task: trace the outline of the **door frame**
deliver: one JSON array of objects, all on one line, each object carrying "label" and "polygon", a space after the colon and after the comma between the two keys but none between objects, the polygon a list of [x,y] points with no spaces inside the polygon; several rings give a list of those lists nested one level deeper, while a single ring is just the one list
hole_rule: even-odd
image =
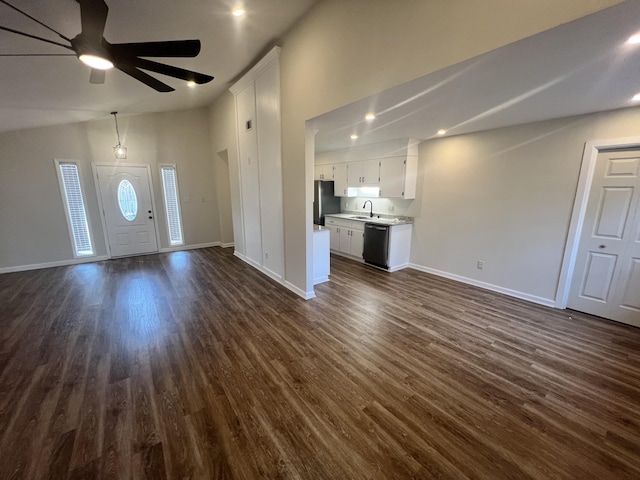
[{"label": "door frame", "polygon": [[151,173],[151,166],[148,164],[124,163],[93,162],[91,163],[95,188],[102,226],[103,233],[108,259],[113,258],[111,247],[108,237],[108,233],[101,191],[99,184],[97,167],[146,167],[150,190],[152,206],[154,213],[154,227],[156,232],[157,246],[157,251],[148,254],[159,253],[161,250],[161,240],[158,222],[158,210],[156,206],[154,186]]},{"label": "door frame", "polygon": [[563,309],[567,307],[569,294],[574,272],[577,254],[585,218],[588,199],[591,189],[598,154],[603,150],[633,148],[640,147],[640,136],[622,138],[593,140],[586,142],[582,159],[578,183],[564,253],[554,307]]}]

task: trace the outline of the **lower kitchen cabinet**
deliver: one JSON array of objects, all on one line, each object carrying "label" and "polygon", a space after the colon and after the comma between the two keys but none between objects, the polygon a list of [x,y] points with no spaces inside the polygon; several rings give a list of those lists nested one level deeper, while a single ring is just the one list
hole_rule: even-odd
[{"label": "lower kitchen cabinet", "polygon": [[330,246],[331,250],[362,260],[364,240],[364,223],[362,222],[339,219],[335,219],[327,217],[325,226],[330,230]]}]

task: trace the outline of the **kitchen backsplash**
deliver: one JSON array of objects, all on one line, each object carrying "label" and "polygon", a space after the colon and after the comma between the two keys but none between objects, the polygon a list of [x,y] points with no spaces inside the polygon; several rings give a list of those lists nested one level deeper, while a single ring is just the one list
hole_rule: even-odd
[{"label": "kitchen backsplash", "polygon": [[414,200],[409,200],[393,198],[375,198],[353,197],[341,197],[341,212],[355,212],[360,213],[365,211],[368,212],[371,208],[368,203],[366,209],[363,209],[364,201],[371,200],[373,204],[373,213],[384,215],[419,217],[418,212],[414,211],[415,207],[413,206]]}]

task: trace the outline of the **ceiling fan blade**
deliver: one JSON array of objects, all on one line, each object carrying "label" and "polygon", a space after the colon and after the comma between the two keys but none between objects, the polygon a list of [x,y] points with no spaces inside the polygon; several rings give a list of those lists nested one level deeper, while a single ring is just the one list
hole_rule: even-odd
[{"label": "ceiling fan blade", "polygon": [[90,78],[89,80],[91,84],[105,84],[106,70],[92,69],[91,71]]},{"label": "ceiling fan blade", "polygon": [[12,33],[30,38],[51,44],[63,47],[72,51],[72,47],[67,45],[41,37],[24,32],[20,31],[4,26],[0,25],[0,30],[6,31]]},{"label": "ceiling fan blade", "polygon": [[81,19],[82,37],[87,41],[93,44],[100,45],[102,40],[109,8],[103,0],[77,0],[80,5],[81,13]]},{"label": "ceiling fan blade", "polygon": [[159,92],[170,92],[176,90],[142,71],[137,69],[134,65],[123,64],[119,63],[115,67],[132,77],[136,79]]},{"label": "ceiling fan blade", "polygon": [[204,74],[188,70],[173,66],[139,58],[133,61],[133,63],[136,67],[187,81],[192,81],[198,84],[202,84],[210,82],[214,77]]},{"label": "ceiling fan blade", "polygon": [[110,50],[115,56],[130,57],[128,58],[140,56],[145,57],[194,57],[198,55],[201,48],[201,44],[200,40],[178,40],[176,41],[164,41],[150,42],[130,43],[110,44]]},{"label": "ceiling fan blade", "polygon": [[27,53],[23,54],[0,54],[0,57],[52,57],[67,56],[76,57],[76,55],[74,54],[59,54],[39,53]]}]

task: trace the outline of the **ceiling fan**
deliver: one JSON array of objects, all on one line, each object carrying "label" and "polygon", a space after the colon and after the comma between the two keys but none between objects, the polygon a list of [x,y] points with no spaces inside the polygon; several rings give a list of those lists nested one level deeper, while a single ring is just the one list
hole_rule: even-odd
[{"label": "ceiling fan", "polygon": [[73,54],[5,54],[1,56],[76,56],[84,63],[91,67],[90,83],[97,84],[105,83],[105,71],[114,67],[159,92],[168,92],[176,90],[143,71],[145,70],[199,84],[210,82],[214,77],[200,73],[153,61],[142,57],[197,57],[201,48],[201,40],[185,40],[111,44],[103,36],[109,9],[104,0],[75,0],[80,4],[81,22],[81,32],[73,38],[69,38],[4,0],[0,0],[4,4],[53,32],[70,44],[68,45],[0,25],[0,30],[6,31],[63,47],[74,52]]}]

